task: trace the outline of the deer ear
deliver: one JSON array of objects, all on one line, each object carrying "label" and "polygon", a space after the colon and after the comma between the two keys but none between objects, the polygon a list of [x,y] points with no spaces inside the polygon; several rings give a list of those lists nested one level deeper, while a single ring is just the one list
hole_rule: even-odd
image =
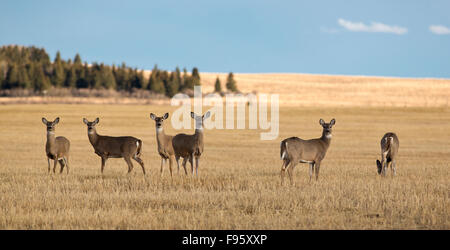
[{"label": "deer ear", "polygon": [[46,118],[42,118],[42,122],[46,125],[47,125],[47,121]]},{"label": "deer ear", "polygon": [[191,116],[194,120],[195,118],[195,113],[193,112],[191,112]]},{"label": "deer ear", "polygon": [[83,118],[83,122],[87,125],[88,124],[88,120],[85,118]]},{"label": "deer ear", "polygon": [[53,124],[58,124],[60,120],[60,119],[58,116],[53,122]]},{"label": "deer ear", "polygon": [[202,120],[209,118],[210,116],[210,111],[208,111],[205,115],[204,114],[202,119],[204,119]]},{"label": "deer ear", "polygon": [[335,119],[334,118],[330,121],[330,125],[333,125],[331,126],[335,125]]},{"label": "deer ear", "polygon": [[319,122],[320,125],[323,125],[325,123],[323,119],[320,119]]},{"label": "deer ear", "polygon": [[169,115],[169,113],[165,113],[163,117],[163,119],[168,119]]},{"label": "deer ear", "polygon": [[96,124],[100,123],[99,122],[99,118],[95,118],[97,119],[93,122]]},{"label": "deer ear", "polygon": [[150,117],[152,120],[155,120],[156,116],[152,113],[151,112]]}]

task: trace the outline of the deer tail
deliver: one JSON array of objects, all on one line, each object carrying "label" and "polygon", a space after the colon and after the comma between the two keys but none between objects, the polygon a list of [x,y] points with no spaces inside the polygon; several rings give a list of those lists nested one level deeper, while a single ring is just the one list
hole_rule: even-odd
[{"label": "deer tail", "polygon": [[286,141],[282,141],[280,147],[280,156],[281,160],[283,160],[287,159],[287,143]]},{"label": "deer tail", "polygon": [[137,149],[136,154],[137,157],[140,157],[142,149],[142,144],[143,144],[141,140],[138,139],[136,142]]}]

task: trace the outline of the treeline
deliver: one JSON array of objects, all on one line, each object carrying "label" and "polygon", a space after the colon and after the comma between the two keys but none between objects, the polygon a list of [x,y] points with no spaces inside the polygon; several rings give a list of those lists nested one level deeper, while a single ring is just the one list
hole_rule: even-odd
[{"label": "treeline", "polygon": [[100,63],[94,63],[90,65],[83,61],[78,53],[73,60],[63,60],[58,51],[53,62],[50,60],[49,56],[43,48],[15,46],[4,46],[0,48],[0,89],[14,89],[18,88],[34,90],[38,92],[42,92],[53,87],[60,88],[76,88],[109,89],[131,91],[135,89],[141,89],[165,95],[171,97],[177,93],[192,89],[196,85],[200,85],[200,77],[198,69],[194,67],[189,74],[185,68],[182,73],[178,67],[172,72],[161,70],[155,65],[149,78],[145,78],[143,70],[129,67],[124,63],[119,66],[115,65],[111,66]]}]

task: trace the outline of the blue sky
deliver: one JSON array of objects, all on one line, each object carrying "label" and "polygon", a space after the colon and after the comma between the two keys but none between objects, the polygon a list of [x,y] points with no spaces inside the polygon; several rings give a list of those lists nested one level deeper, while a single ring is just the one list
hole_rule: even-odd
[{"label": "blue sky", "polygon": [[0,4],[0,45],[15,44],[44,47],[53,59],[58,49],[64,58],[73,58],[77,51],[86,62],[124,63],[142,69],[151,69],[155,63],[162,69],[171,70],[177,66],[191,70],[195,65],[202,72],[231,72],[241,73],[282,72],[323,74],[450,78],[450,1],[435,0],[431,1],[379,1],[324,0],[312,1],[220,1],[216,0],[194,1],[184,1],[94,0],[90,1],[54,0],[2,0]]}]

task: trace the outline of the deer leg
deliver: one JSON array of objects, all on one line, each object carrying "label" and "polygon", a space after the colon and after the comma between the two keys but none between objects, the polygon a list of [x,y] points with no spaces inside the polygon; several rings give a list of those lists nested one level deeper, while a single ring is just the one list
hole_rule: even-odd
[{"label": "deer leg", "polygon": [[290,166],[287,171],[288,171],[289,178],[290,180],[290,184],[293,185],[294,185],[293,178],[293,171],[297,163],[293,161],[292,161],[290,165]]},{"label": "deer leg", "polygon": [[103,174],[105,165],[106,165],[107,157],[101,157],[102,162],[101,167],[101,174]]},{"label": "deer leg", "polygon": [[193,162],[194,154],[193,154],[189,156],[189,161],[191,165],[191,168],[192,174],[194,177],[194,167]]},{"label": "deer leg", "polygon": [[280,177],[281,175],[281,185],[283,185],[284,184],[284,180],[287,164],[288,166],[289,162],[288,160],[283,160],[283,164],[282,162]]},{"label": "deer leg", "polygon": [[315,174],[316,180],[318,180],[320,167],[321,162],[319,161],[315,163],[314,166],[315,170]]},{"label": "deer leg", "polygon": [[312,179],[312,177],[314,169],[314,163],[309,163],[310,167],[309,170],[310,182]]},{"label": "deer leg", "polygon": [[63,159],[65,163],[66,169],[67,174],[69,174],[69,167],[68,163],[69,157],[67,156],[68,157],[64,157]]},{"label": "deer leg", "polygon": [[172,169],[172,165],[173,161],[172,157],[169,156],[169,169],[171,177],[172,178],[173,178]]},{"label": "deer leg", "polygon": [[199,157],[195,157],[195,167],[196,175],[198,178],[198,173],[199,161]]},{"label": "deer leg", "polygon": [[176,155],[178,156],[175,156],[175,158],[177,165],[177,175],[179,175],[180,165],[179,164],[180,156]]},{"label": "deer leg", "polygon": [[139,163],[142,168],[144,176],[146,174],[144,166],[144,162],[143,161],[139,156],[135,155],[134,157],[133,155],[133,159],[137,162]]},{"label": "deer leg", "polygon": [[50,173],[50,168],[51,170],[50,163],[50,158],[47,158],[48,162],[48,173]]},{"label": "deer leg", "polygon": [[56,157],[54,161],[53,173],[56,173],[56,167],[58,162],[57,157]]},{"label": "deer leg", "polygon": [[128,157],[124,157],[125,160],[128,166],[128,174],[131,173],[132,169],[133,169],[133,165],[130,158]]},{"label": "deer leg", "polygon": [[64,156],[62,159],[58,160],[59,163],[61,168],[60,169],[60,175],[62,173],[65,165],[64,158]]},{"label": "deer leg", "polygon": [[187,162],[187,158],[183,158],[182,167],[183,165],[184,170],[186,175],[188,175],[186,166]]},{"label": "deer leg", "polygon": [[160,174],[161,178],[163,174],[163,169],[165,161],[165,159],[163,158],[161,158],[161,163]]}]

